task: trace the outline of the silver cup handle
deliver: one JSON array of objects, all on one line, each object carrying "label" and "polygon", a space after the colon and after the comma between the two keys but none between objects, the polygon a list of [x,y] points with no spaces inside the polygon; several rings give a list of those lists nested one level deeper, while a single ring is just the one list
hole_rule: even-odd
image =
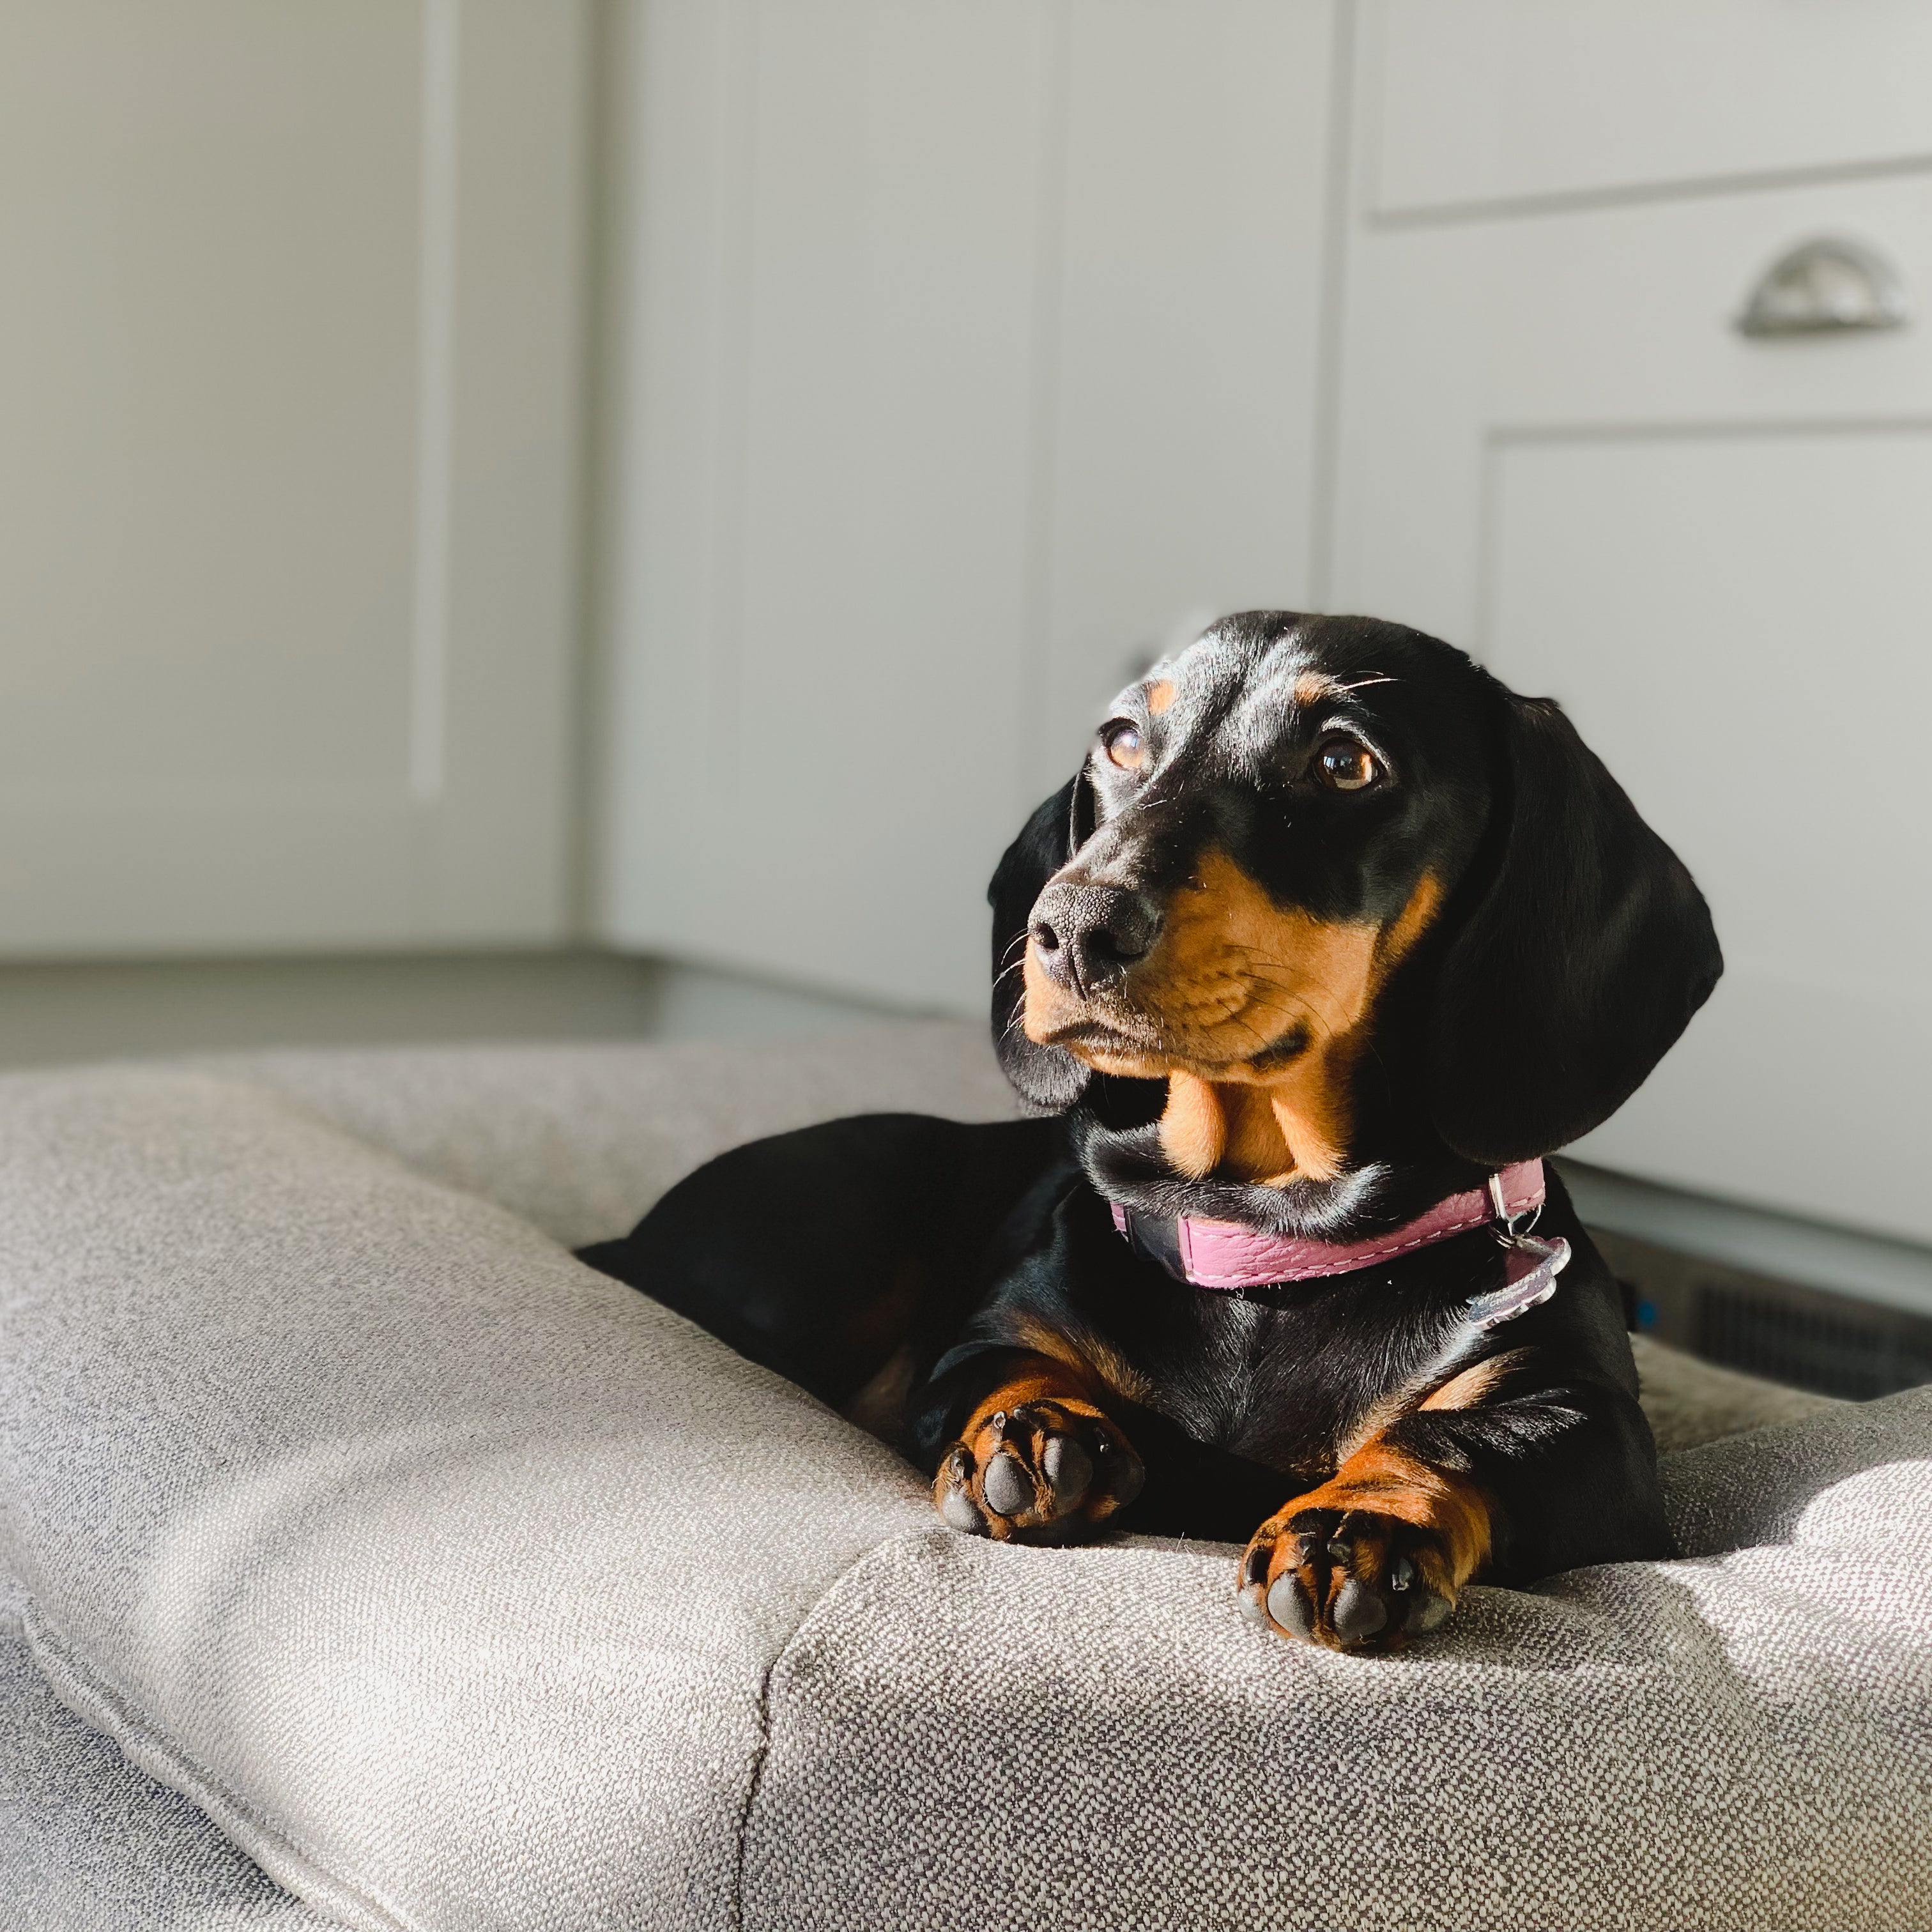
[{"label": "silver cup handle", "polygon": [[1910,310],[1903,285],[1892,266],[1872,249],[1848,238],[1828,236],[1807,241],[1783,255],[1763,273],[1734,325],[1740,334],[1756,338],[1833,334],[1898,328],[1910,320]]}]

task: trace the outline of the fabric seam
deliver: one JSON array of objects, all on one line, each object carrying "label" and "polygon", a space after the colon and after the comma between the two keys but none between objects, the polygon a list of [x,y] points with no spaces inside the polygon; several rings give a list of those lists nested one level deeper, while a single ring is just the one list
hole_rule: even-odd
[{"label": "fabric seam", "polygon": [[773,1655],[762,1673],[758,1698],[760,1741],[748,1783],[738,1823],[730,1903],[730,1920],[734,1932],[744,1932],[746,1853],[752,1817],[760,1789],[772,1742],[770,1697],[773,1678],[818,1611],[854,1573],[883,1552],[910,1540],[929,1537],[939,1526],[929,1528],[908,1528],[885,1538],[858,1554],[829,1580],[804,1610],[792,1632]]},{"label": "fabric seam", "polygon": [[188,1800],[226,1839],[277,1883],[344,1924],[383,1932],[424,1932],[418,1921],[365,1889],[334,1875],[319,1856],[286,1831],[272,1824],[165,1733],[135,1699],[50,1628],[32,1598],[26,1598],[10,1620],[24,1640],[42,1677],[60,1700],[86,1723],[112,1741],[133,1766]]}]

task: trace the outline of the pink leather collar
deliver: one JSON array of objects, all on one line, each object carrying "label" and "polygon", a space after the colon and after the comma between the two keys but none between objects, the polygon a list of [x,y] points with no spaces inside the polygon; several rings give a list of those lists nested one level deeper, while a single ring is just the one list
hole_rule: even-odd
[{"label": "pink leather collar", "polygon": [[[1485,1188],[1451,1196],[1389,1234],[1357,1243],[1334,1243],[1264,1232],[1236,1223],[1180,1216],[1172,1221],[1184,1278],[1195,1286],[1230,1292],[1346,1274],[1484,1226],[1498,1218],[1491,1192]],[[1546,1196],[1543,1162],[1534,1159],[1503,1168],[1496,1179],[1504,1215],[1510,1222],[1540,1208]],[[1134,1240],[1135,1211],[1112,1202],[1113,1224],[1124,1238]]]}]

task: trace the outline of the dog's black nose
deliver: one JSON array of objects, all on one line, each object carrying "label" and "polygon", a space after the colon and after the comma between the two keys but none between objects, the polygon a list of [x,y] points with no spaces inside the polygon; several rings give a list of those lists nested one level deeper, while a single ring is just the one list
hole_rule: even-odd
[{"label": "dog's black nose", "polygon": [[1055,980],[1085,994],[1120,977],[1152,948],[1161,926],[1159,910],[1140,894],[1116,887],[1061,883],[1043,890],[1033,909],[1029,934],[1041,966]]}]

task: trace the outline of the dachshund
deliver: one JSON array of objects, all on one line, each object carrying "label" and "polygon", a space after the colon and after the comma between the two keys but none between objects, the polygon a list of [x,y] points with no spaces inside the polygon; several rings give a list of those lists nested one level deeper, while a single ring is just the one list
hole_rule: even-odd
[{"label": "dachshund", "polygon": [[588,1262],[638,1287],[900,1447],[931,1479],[938,1514],[958,1532],[1005,1540],[1063,1544],[1124,1528],[1240,1542],[1237,1604],[1279,1635],[1352,1652],[1390,1652],[1442,1624],[1472,1580],[1520,1585],[1573,1567],[1672,1553],[1617,1285],[1541,1158],[1600,1123],[1636,1088],[1713,988],[1723,962],[1700,890],[1552,700],[1519,697],[1453,646],[1405,627],[1367,619],[1255,611],[1228,617],[1121,694],[1074,778],[1034,812],[993,877],[994,1038],[1028,1117],[976,1126],[914,1115],[861,1116],[766,1139],[718,1158],[674,1188],[628,1238],[583,1251]]}]

